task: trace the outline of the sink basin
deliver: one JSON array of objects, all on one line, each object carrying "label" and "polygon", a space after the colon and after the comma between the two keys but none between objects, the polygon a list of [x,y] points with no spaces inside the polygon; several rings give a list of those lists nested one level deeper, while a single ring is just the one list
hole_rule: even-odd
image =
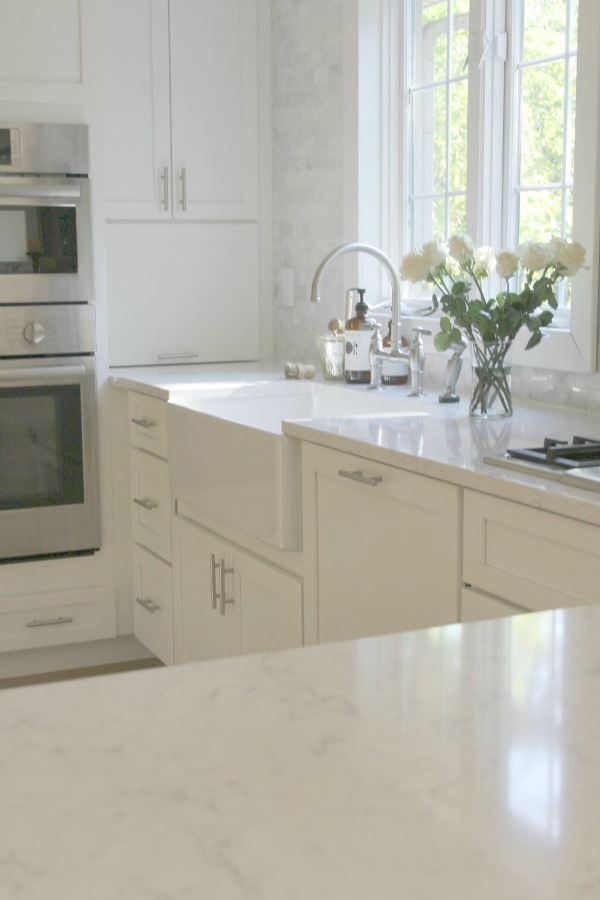
[{"label": "sink basin", "polygon": [[168,407],[169,458],[172,490],[176,499],[193,507],[210,520],[227,524],[257,539],[286,550],[299,550],[302,545],[301,489],[301,454],[299,440],[283,434],[282,421],[369,416],[423,415],[410,406],[414,401],[383,392],[374,392],[365,387],[294,381],[277,381],[264,383],[219,385],[177,392],[171,397]]}]

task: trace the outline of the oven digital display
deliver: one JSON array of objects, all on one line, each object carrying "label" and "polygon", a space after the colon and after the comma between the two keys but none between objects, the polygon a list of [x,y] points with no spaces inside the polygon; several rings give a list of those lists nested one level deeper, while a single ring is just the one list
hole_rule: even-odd
[{"label": "oven digital display", "polygon": [[12,165],[11,142],[11,131],[7,128],[0,128],[0,165]]}]

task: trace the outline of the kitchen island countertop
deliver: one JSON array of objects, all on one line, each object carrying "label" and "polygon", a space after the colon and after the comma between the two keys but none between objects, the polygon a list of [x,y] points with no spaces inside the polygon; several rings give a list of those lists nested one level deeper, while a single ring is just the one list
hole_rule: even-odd
[{"label": "kitchen island countertop", "polygon": [[597,900],[600,889],[599,837],[600,755],[600,607],[583,607],[270,654],[1,691],[0,791],[3,827],[0,839],[0,899],[5,900],[150,900],[251,900],[438,900]]}]

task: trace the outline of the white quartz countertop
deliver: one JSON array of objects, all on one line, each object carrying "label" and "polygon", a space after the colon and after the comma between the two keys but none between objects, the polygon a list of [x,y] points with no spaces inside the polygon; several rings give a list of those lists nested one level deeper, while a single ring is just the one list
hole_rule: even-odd
[{"label": "white quartz countertop", "polygon": [[[481,491],[600,526],[600,491],[585,490],[532,475],[512,472],[483,462],[485,457],[503,453],[507,447],[537,447],[548,437],[570,440],[575,434],[600,439],[600,413],[533,403],[516,398],[512,418],[486,421],[468,416],[468,399],[466,394],[458,404],[439,404],[437,390],[430,389],[424,398],[408,398],[408,386],[383,388],[384,402],[397,397],[398,415],[393,412],[339,416],[327,418],[283,421],[282,430],[288,436],[346,452]],[[143,392],[176,403],[185,391],[214,391],[216,386],[230,387],[283,382],[283,362],[265,362],[193,366],[142,367],[110,370],[113,386]],[[370,391],[367,386],[342,384],[342,388],[362,399]],[[401,415],[408,410],[420,413],[412,416]]]},{"label": "white quartz countertop", "polygon": [[5,900],[199,900],[508,900],[597,900],[600,890],[599,822],[600,780],[600,606],[548,612],[256,656],[0,691],[0,812],[0,899]]}]

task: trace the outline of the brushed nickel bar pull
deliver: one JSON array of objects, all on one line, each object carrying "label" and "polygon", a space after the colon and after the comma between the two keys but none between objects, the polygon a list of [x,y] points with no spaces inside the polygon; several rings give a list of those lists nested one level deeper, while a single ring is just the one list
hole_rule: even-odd
[{"label": "brushed nickel bar pull", "polygon": [[224,558],[221,558],[219,563],[220,573],[220,584],[221,588],[220,599],[220,614],[225,616],[225,606],[228,604],[235,604],[235,597],[226,598],[225,579],[225,575],[235,572],[233,567],[229,568],[226,567]]},{"label": "brushed nickel bar pull", "polygon": [[26,628],[42,627],[72,623],[74,621],[73,617],[66,617],[60,616],[52,619],[38,620],[33,620],[26,623]]},{"label": "brushed nickel bar pull", "polygon": [[138,419],[140,418],[131,418],[131,422],[145,429],[149,429],[156,426],[156,421],[151,419],[144,418]]},{"label": "brushed nickel bar pull", "polygon": [[134,600],[152,614],[157,611],[160,610],[160,606],[150,599],[144,599],[137,597]]},{"label": "brushed nickel bar pull", "polygon": [[161,179],[163,183],[163,207],[165,211],[169,211],[169,195],[168,178],[169,170],[167,166],[164,166],[162,175]]},{"label": "brushed nickel bar pull", "polygon": [[187,176],[186,167],[182,167],[180,176],[182,191],[181,201],[182,211],[187,211]]},{"label": "brushed nickel bar pull", "polygon": [[142,507],[148,511],[155,509],[158,505],[157,503],[149,499],[144,498],[142,499],[133,497],[132,499],[134,503]]},{"label": "brushed nickel bar pull", "polygon": [[160,353],[157,355],[159,359],[168,359],[191,358],[195,358],[199,357],[199,353],[194,351],[186,351],[177,353],[175,352],[164,353]]},{"label": "brushed nickel bar pull", "polygon": [[338,470],[338,475],[341,477],[350,479],[371,486],[376,486],[383,481],[382,476],[367,476],[363,474],[362,470],[351,471],[343,470]]},{"label": "brushed nickel bar pull", "polygon": [[211,559],[211,608],[216,611],[217,607],[217,600],[219,597],[216,584],[216,572],[219,567],[219,563],[217,563],[215,555],[211,553],[210,555]]}]

